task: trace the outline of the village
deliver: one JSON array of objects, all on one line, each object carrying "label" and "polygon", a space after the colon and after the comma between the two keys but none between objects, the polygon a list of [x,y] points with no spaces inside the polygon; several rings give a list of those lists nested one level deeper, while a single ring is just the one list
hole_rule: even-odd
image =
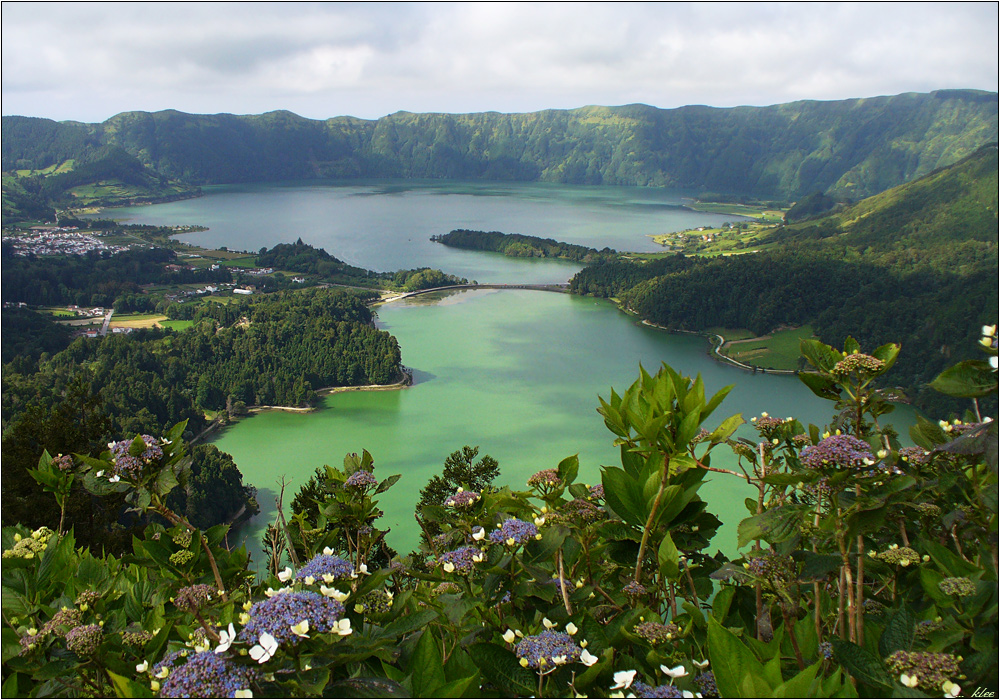
[{"label": "village", "polygon": [[113,254],[128,250],[132,246],[107,244],[91,233],[78,232],[77,227],[32,226],[29,233],[4,235],[3,242],[12,244],[15,254],[20,256],[73,255],[85,255],[92,252],[107,252]]}]

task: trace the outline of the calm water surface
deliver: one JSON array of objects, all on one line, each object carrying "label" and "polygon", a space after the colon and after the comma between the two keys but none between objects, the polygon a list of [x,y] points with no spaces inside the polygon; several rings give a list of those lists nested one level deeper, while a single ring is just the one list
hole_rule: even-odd
[{"label": "calm water surface", "polygon": [[101,215],[159,225],[204,225],[209,231],[183,235],[182,239],[197,245],[254,251],[298,238],[356,266],[383,272],[427,266],[480,282],[539,283],[566,282],[580,267],[565,261],[529,261],[450,248],[430,241],[431,236],[462,228],[532,235],[594,247],[645,252],[663,250],[647,236],[737,220],[742,217],[701,213],[682,208],[683,194],[666,189],[568,186],[543,183],[461,183],[440,181],[382,182],[352,183],[304,183],[208,187],[204,197],[164,204],[110,210]]},{"label": "calm water surface", "polygon": [[[416,385],[400,391],[342,393],[326,397],[321,410],[308,414],[270,412],[247,419],[226,430],[214,443],[234,456],[247,481],[257,486],[263,513],[241,534],[255,553],[263,527],[274,518],[274,497],[279,479],[287,477],[286,507],[301,483],[323,464],[341,465],[344,454],[369,449],[375,460],[377,477],[400,473],[403,478],[383,497],[384,525],[392,528],[388,542],[403,554],[417,545],[419,534],[412,514],[420,490],[452,451],[471,443],[500,461],[502,482],[522,489],[528,476],[538,470],[555,467],[565,456],[580,454],[582,482],[599,483],[601,464],[618,464],[618,450],[596,409],[599,395],[609,397],[611,386],[623,391],[638,375],[640,363],[653,372],[665,361],[689,376],[701,372],[710,393],[730,383],[736,387],[710,420],[712,428],[728,415],[742,412],[747,420],[761,411],[823,425],[829,418],[830,405],[814,397],[796,377],[750,374],[712,361],[705,353],[707,342],[699,337],[669,334],[639,325],[608,302],[545,292],[475,290],[443,296],[430,295],[379,307],[380,325],[398,337],[406,364],[415,369]],[[742,515],[745,488],[734,478],[717,473],[701,491],[713,511],[729,522],[715,543],[725,551],[735,551],[735,527]],[[733,457],[716,462],[735,465]]]}]

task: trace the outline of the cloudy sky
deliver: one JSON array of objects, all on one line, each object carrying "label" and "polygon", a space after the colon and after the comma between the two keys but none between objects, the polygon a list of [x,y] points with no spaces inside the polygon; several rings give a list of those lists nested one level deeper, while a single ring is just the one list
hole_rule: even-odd
[{"label": "cloudy sky", "polygon": [[352,4],[3,2],[2,9],[2,113],[96,122],[122,111],[173,109],[197,113],[259,113],[284,108],[313,119],[347,114],[371,119],[400,110],[419,112],[525,111],[640,102],[666,108],[696,103],[723,106],[772,104],[800,99],[837,99],[949,88],[998,89],[998,3],[776,4],[758,3],[420,3]]}]

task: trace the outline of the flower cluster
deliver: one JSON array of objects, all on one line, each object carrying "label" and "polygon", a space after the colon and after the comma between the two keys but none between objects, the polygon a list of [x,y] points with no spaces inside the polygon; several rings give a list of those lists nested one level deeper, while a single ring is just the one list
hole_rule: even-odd
[{"label": "flower cluster", "polygon": [[639,698],[682,698],[683,694],[681,690],[669,684],[655,686],[651,686],[641,681],[634,681],[630,687],[632,696]]},{"label": "flower cluster", "polygon": [[936,519],[941,516],[941,508],[935,504],[927,502],[925,503],[920,503],[913,506],[923,518]]},{"label": "flower cluster", "polygon": [[529,667],[541,673],[547,673],[566,663],[574,663],[580,661],[582,650],[568,633],[556,632],[549,629],[536,635],[524,637],[517,645],[515,652],[522,666]]},{"label": "flower cluster", "polygon": [[122,631],[122,643],[127,646],[140,647],[144,647],[148,642],[152,640],[154,635],[150,631],[144,630],[137,631]]},{"label": "flower cluster", "polygon": [[363,596],[358,604],[362,609],[358,612],[363,612],[367,615],[378,615],[387,613],[391,611],[393,604],[393,593],[384,589],[377,589],[371,591]]},{"label": "flower cluster", "polygon": [[830,466],[859,469],[874,464],[875,460],[868,444],[854,436],[844,434],[830,436],[822,440],[817,445],[804,447],[800,455],[800,460],[804,466],[814,469]]},{"label": "flower cluster", "polygon": [[345,482],[345,486],[351,488],[363,491],[378,486],[378,481],[371,472],[364,470],[358,470],[349,476]]},{"label": "flower cluster", "polygon": [[947,595],[957,597],[967,597],[976,594],[976,585],[968,577],[951,577],[943,579],[939,583],[939,587],[942,592]]},{"label": "flower cluster", "polygon": [[633,632],[638,636],[655,646],[671,640],[680,635],[681,629],[675,624],[671,622],[666,624],[654,622],[643,622],[633,627]]},{"label": "flower cluster", "polygon": [[[719,694],[716,679],[713,671],[708,671],[695,676],[694,681],[704,698],[720,698]],[[831,655],[832,653],[832,644],[831,646]]]},{"label": "flower cluster", "polygon": [[68,472],[72,470],[74,463],[73,457],[70,455],[64,455],[60,454],[51,460],[51,464],[59,470],[64,472]]},{"label": "flower cluster", "polygon": [[181,550],[172,554],[169,558],[169,562],[174,565],[180,567],[185,565],[191,561],[194,557],[194,553],[189,550]]},{"label": "flower cluster", "polygon": [[242,695],[257,678],[258,674],[255,669],[234,664],[224,655],[208,651],[188,655],[187,649],[169,654],[157,665],[155,677],[161,677],[165,670],[167,674],[160,690],[161,697],[180,698],[236,698],[238,692]]},{"label": "flower cluster", "polygon": [[860,376],[873,376],[884,370],[885,364],[883,361],[866,354],[856,352],[848,355],[834,365],[830,372],[834,377],[841,378],[845,378],[852,374]]},{"label": "flower cluster", "polygon": [[41,527],[31,533],[30,537],[24,537],[18,533],[14,535],[15,544],[12,548],[3,552],[2,558],[16,558],[31,559],[40,554],[45,550],[54,533],[53,531],[46,527]]},{"label": "flower cluster", "polygon": [[128,480],[137,481],[142,475],[143,468],[151,463],[158,462],[163,456],[163,450],[155,438],[149,435],[139,436],[146,447],[139,456],[133,456],[130,452],[133,440],[124,440],[107,444],[112,455],[113,471],[112,480],[118,480],[124,478]]},{"label": "flower cluster", "polygon": [[296,579],[310,585],[317,580],[323,580],[326,584],[338,579],[352,578],[355,574],[354,566],[347,560],[336,556],[325,554],[319,554],[314,557],[301,568],[296,575]]},{"label": "flower cluster", "polygon": [[204,607],[211,601],[216,591],[214,587],[208,584],[196,584],[191,586],[187,586],[180,589],[174,599],[174,604],[180,609],[190,612],[195,612]]},{"label": "flower cluster", "polygon": [[873,558],[884,562],[891,565],[897,565],[906,567],[913,563],[920,561],[920,556],[918,552],[908,547],[900,547],[897,545],[891,545],[887,550],[873,555]]},{"label": "flower cluster", "polygon": [[822,658],[829,660],[833,658],[833,647],[832,643],[828,641],[824,641],[819,643],[818,648],[819,653],[824,657]]},{"label": "flower cluster", "polygon": [[647,589],[637,581],[633,580],[623,586],[622,591],[631,598],[637,598],[647,594]]},{"label": "flower cluster", "polygon": [[77,626],[70,630],[66,635],[66,648],[80,657],[90,656],[96,653],[100,646],[103,635],[101,626],[97,624],[91,624],[84,626]]},{"label": "flower cluster", "polygon": [[556,469],[546,469],[537,472],[527,479],[528,486],[540,488],[555,487],[562,485],[562,482]]},{"label": "flower cluster", "polygon": [[101,596],[97,591],[91,590],[85,590],[78,594],[74,604],[78,606],[84,611],[91,605],[100,600]]},{"label": "flower cluster", "polygon": [[475,563],[483,560],[484,556],[478,548],[470,545],[461,547],[457,549],[441,554],[438,558],[438,563],[443,567],[446,572],[451,573],[456,571],[461,574],[467,574],[473,571]]},{"label": "flower cluster", "polygon": [[760,435],[769,439],[773,437],[776,432],[785,424],[785,420],[769,416],[767,413],[762,413],[760,418],[755,417],[751,418],[751,422],[757,430]]},{"label": "flower cluster", "polygon": [[755,577],[763,580],[775,589],[786,587],[797,579],[797,568],[794,560],[786,556],[781,556],[772,551],[757,552],[747,555],[744,568]]},{"label": "flower cluster", "polygon": [[481,493],[474,491],[469,491],[459,488],[457,492],[447,498],[444,502],[444,506],[461,509],[470,507],[481,499]]},{"label": "flower cluster", "polygon": [[904,461],[912,465],[921,465],[926,464],[929,460],[929,453],[925,450],[919,447],[904,447],[899,450],[899,458]]},{"label": "flower cluster", "polygon": [[597,484],[589,487],[589,497],[599,500],[605,500],[605,492],[604,488],[602,484]]},{"label": "flower cluster", "polygon": [[514,518],[509,518],[489,534],[490,541],[498,544],[503,543],[509,546],[513,546],[522,544],[532,539],[540,537],[537,528],[534,524]]},{"label": "flower cluster", "polygon": [[911,680],[915,679],[914,685],[929,692],[939,692],[944,684],[954,678],[960,677],[959,658],[951,654],[943,653],[897,651],[885,659],[886,666],[894,673],[908,676]]},{"label": "flower cluster", "polygon": [[68,630],[80,626],[83,621],[83,611],[72,608],[64,607],[57,612],[52,617],[41,629],[40,633],[42,636],[53,633],[59,636],[65,636]]},{"label": "flower cluster", "polygon": [[311,591],[285,593],[271,597],[253,604],[249,612],[249,621],[239,634],[239,638],[252,644],[256,644],[265,632],[280,643],[297,644],[303,637],[293,632],[292,627],[301,624],[303,620],[308,620],[309,629],[321,633],[329,632],[335,628],[345,612],[344,606],[339,602]]},{"label": "flower cluster", "polygon": [[588,499],[577,498],[565,504],[557,513],[553,514],[555,522],[561,521],[584,526],[605,520],[608,517],[603,509]]}]

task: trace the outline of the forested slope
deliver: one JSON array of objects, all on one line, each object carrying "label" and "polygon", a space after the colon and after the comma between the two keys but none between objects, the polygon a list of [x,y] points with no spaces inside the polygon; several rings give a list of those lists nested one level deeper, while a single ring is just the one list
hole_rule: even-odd
[{"label": "forested slope", "polygon": [[782,246],[768,252],[714,259],[670,258],[649,263],[620,260],[585,268],[570,283],[574,292],[616,297],[642,317],[672,329],[701,330],[714,326],[749,329],[761,335],[782,325],[814,324],[825,343],[838,344],[851,334],[867,349],[889,342],[901,342],[905,352],[887,379],[910,389],[923,398],[931,397],[922,386],[974,347],[981,325],[995,323],[998,292],[997,147],[984,147],[961,162],[819,220],[777,228],[769,235]]},{"label": "forested slope", "polygon": [[666,110],[643,105],[552,110],[523,114],[415,114],[400,112],[373,121],[342,117],[317,122],[284,111],[252,116],[186,114],[175,111],[122,113],[101,124],[62,123],[12,116],[3,118],[3,169],[37,168],[88,155],[105,146],[118,146],[161,175],[195,184],[284,180],[299,178],[388,177],[514,180],[616,185],[665,186],[793,199],[818,190],[853,200],[868,196],[955,162],[994,138],[998,127],[996,94],[973,91],[941,91],[829,102],[803,101],[765,107],[717,108],[694,106]]}]

